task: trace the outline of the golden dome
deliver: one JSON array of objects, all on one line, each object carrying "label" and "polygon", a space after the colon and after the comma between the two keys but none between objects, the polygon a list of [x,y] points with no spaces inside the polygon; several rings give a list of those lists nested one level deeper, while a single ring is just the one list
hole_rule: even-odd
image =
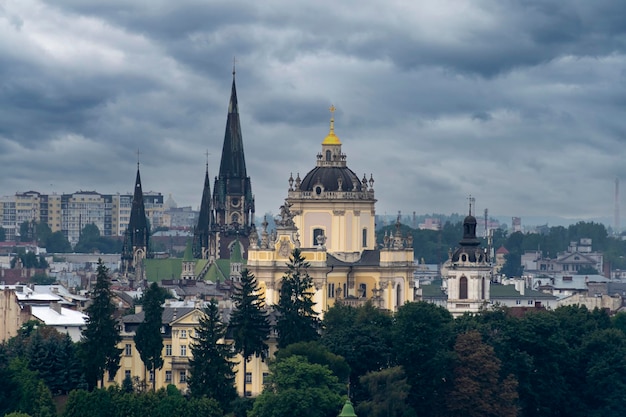
[{"label": "golden dome", "polygon": [[331,116],[330,125],[330,129],[329,133],[324,140],[323,139],[322,145],[341,145],[341,142],[339,138],[335,135],[334,130],[334,114],[335,108],[332,104],[330,108]]}]

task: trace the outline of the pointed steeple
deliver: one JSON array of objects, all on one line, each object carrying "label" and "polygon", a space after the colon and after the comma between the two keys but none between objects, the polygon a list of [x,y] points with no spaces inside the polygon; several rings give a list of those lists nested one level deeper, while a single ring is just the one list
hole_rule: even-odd
[{"label": "pointed steeple", "polygon": [[233,72],[233,78],[225,133],[222,152],[219,175],[220,178],[232,178],[243,179],[247,177],[241,129],[239,115],[234,70]]},{"label": "pointed steeple", "polygon": [[252,226],[255,210],[250,178],[247,174],[239,115],[235,78],[235,71],[233,66],[233,78],[225,133],[218,176],[215,179],[212,202],[215,222],[210,229],[220,234],[215,236],[216,258],[227,258],[231,255],[229,247],[235,238],[235,233],[239,233],[244,253],[247,249],[249,244],[248,237]]},{"label": "pointed steeple", "polygon": [[122,260],[124,264],[124,269],[126,273],[134,271],[137,279],[144,279],[141,261],[151,255],[148,253],[149,247],[149,234],[148,223],[145,212],[144,202],[141,181],[139,166],[139,161],[137,164],[137,171],[131,207],[130,218],[124,241],[122,253]]},{"label": "pointed steeple", "polygon": [[148,246],[148,242],[149,236],[146,216],[145,211],[143,195],[140,175],[139,164],[138,165],[133,198],[132,202],[130,219],[128,228],[129,230],[133,247],[141,246],[146,247]]},{"label": "pointed steeple", "polygon": [[198,221],[194,235],[194,256],[197,258],[208,258],[208,252],[210,241],[210,236],[211,228],[214,222],[214,215],[212,210],[210,182],[208,167],[208,160],[207,162],[202,197]]}]

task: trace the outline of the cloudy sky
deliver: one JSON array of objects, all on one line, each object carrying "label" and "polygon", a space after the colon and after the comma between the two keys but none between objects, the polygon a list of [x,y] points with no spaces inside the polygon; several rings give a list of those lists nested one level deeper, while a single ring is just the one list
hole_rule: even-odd
[{"label": "cloudy sky", "polygon": [[248,171],[252,181],[258,213],[277,212],[287,193],[289,173],[305,175],[313,166],[328,128],[330,104],[337,106],[335,126],[350,168],[360,176],[374,174],[378,214],[465,212],[469,193],[476,198],[477,212],[487,208],[495,215],[556,216],[585,219],[614,216],[614,178],[622,179],[622,211],[626,214],[626,2],[621,0],[314,0],[219,1],[215,0],[0,0],[0,196],[33,189],[48,194],[97,189],[101,194],[132,191],[139,148],[144,189],[172,195],[179,205],[199,206],[207,151],[211,177],[217,174],[226,120],[233,56],[237,59],[237,88]]}]

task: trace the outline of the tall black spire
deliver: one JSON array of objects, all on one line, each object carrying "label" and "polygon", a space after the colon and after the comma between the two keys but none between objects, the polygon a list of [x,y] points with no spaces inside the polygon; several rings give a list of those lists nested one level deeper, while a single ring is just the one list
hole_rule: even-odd
[{"label": "tall black spire", "polygon": [[246,178],[247,176],[241,129],[239,115],[235,79],[233,70],[233,78],[225,133],[222,152],[219,175],[220,178]]},{"label": "tall black spire", "polygon": [[241,243],[245,252],[248,246],[248,241],[247,237],[251,229],[254,213],[254,197],[252,193],[250,178],[247,174],[241,129],[235,79],[235,71],[233,66],[233,78],[219,172],[215,180],[213,192],[213,205],[215,223],[214,230],[219,233],[219,246],[216,250],[216,257],[221,258],[229,258],[232,245],[235,239],[235,235],[239,234]]},{"label": "tall black spire", "polygon": [[214,223],[214,215],[212,210],[210,182],[208,168],[208,159],[207,164],[199,216],[194,235],[194,242],[193,247],[194,257],[207,259],[215,255],[214,250],[211,255],[211,229]]},{"label": "tall black spire", "polygon": [[132,201],[130,218],[127,230],[125,236],[122,254],[122,259],[126,272],[136,271],[139,263],[148,256],[149,240],[149,235],[148,224],[145,211],[139,166],[138,162],[133,198]]}]

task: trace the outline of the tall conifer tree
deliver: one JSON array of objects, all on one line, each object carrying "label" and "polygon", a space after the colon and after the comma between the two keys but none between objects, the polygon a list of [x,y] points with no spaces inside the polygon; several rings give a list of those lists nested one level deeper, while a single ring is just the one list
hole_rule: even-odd
[{"label": "tall conifer tree", "polygon": [[194,341],[191,346],[192,359],[190,359],[190,377],[188,381],[188,387],[193,397],[206,397],[216,399],[225,411],[229,408],[231,402],[238,396],[234,385],[235,377],[233,369],[235,364],[233,360],[235,355],[230,346],[224,343],[224,338],[227,330],[226,325],[222,323],[216,300],[212,299],[204,311],[204,315],[200,318],[198,326],[193,337]]},{"label": "tall conifer tree", "polygon": [[235,348],[242,355],[243,359],[244,390],[245,392],[245,376],[247,372],[247,362],[253,354],[265,358],[267,354],[268,346],[266,342],[269,336],[270,328],[268,316],[263,299],[260,293],[260,288],[254,274],[250,273],[246,268],[241,273],[241,281],[235,284],[232,297],[234,302],[235,308],[231,315],[229,326],[232,332]]},{"label": "tall conifer tree", "polygon": [[162,357],[163,344],[163,340],[161,332],[163,308],[162,303],[165,301],[163,292],[155,281],[150,286],[143,298],[143,303],[144,319],[137,329],[134,339],[136,347],[144,364],[146,369],[154,375],[152,381],[153,391],[155,390],[156,378],[155,371],[163,367],[164,361]]},{"label": "tall conifer tree", "polygon": [[301,254],[299,249],[295,248],[290,257],[290,261],[287,265],[289,271],[282,277],[279,303],[274,307],[278,314],[276,326],[278,334],[278,347],[282,348],[294,343],[318,340],[321,324],[318,314],[313,308],[314,304],[312,298],[314,294],[312,290],[313,282],[307,271],[310,265]]},{"label": "tall conifer tree", "polygon": [[122,350],[117,346],[121,339],[116,321],[114,317],[115,307],[112,300],[108,270],[99,258],[97,269],[97,276],[96,285],[92,294],[92,303],[86,310],[88,317],[86,327],[84,331],[81,346],[86,380],[90,390],[96,387],[98,380],[103,386],[105,370],[109,373],[110,378],[114,376],[118,369]]}]

